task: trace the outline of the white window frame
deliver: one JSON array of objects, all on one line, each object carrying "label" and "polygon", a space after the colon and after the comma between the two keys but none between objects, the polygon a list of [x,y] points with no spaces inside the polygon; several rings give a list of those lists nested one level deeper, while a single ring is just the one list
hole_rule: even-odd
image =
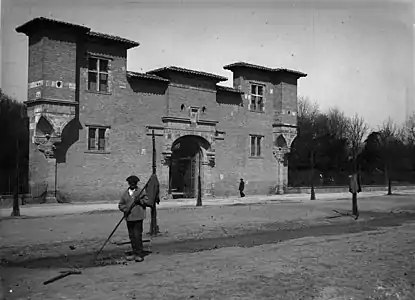
[{"label": "white window frame", "polygon": [[[90,55],[87,62],[88,66],[87,83],[87,90],[92,92],[103,93],[109,93],[109,89],[110,82],[109,77],[110,59],[99,57],[95,57],[97,56]],[[90,88],[90,78],[89,74],[92,73],[96,74],[96,88],[95,90]],[[101,74],[107,75],[106,76],[106,90],[101,90],[100,87],[100,78]],[[107,63],[107,71],[101,71],[100,68],[100,61],[106,61]],[[90,67],[90,59],[96,59],[96,70],[92,70],[88,67]]]},{"label": "white window frame", "polygon": [[[262,135],[251,134],[249,137],[249,152],[250,150],[249,156],[252,157],[263,157],[263,144],[264,136]],[[254,149],[251,147],[253,146],[252,141],[254,141]],[[258,150],[259,148],[259,152]]]},{"label": "white window frame", "polygon": [[[87,151],[94,152],[108,152],[108,141],[107,132],[109,128],[108,126],[88,125],[87,126],[87,143],[86,148],[87,146]],[[99,140],[100,142],[99,133],[103,131],[104,135],[104,145],[103,149],[99,149],[100,145]],[[90,134],[90,130],[94,130],[95,134],[95,139],[93,143],[94,147],[94,148],[89,147],[91,146],[90,139],[91,139]]]},{"label": "white window frame", "polygon": [[[264,84],[259,83],[255,82],[251,82],[250,84],[249,97],[248,109],[253,112],[265,112],[265,95],[266,85]],[[259,87],[262,87],[262,95],[258,93]],[[259,100],[263,101],[262,102],[262,107],[261,109],[259,108],[260,104],[259,105],[260,101]],[[252,90],[254,86],[255,88],[255,93],[252,93]],[[255,105],[255,108],[253,108],[253,105]]]}]

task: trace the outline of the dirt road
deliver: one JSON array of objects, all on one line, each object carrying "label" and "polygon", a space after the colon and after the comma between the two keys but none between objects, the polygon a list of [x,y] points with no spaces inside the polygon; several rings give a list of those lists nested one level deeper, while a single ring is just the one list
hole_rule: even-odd
[{"label": "dirt road", "polygon": [[[384,292],[395,293],[393,297],[380,299],[404,299],[405,294],[415,289],[415,224],[415,201],[412,197],[396,196],[392,197],[374,198],[361,205],[361,217],[356,221],[349,217],[334,218],[333,208],[346,209],[349,203],[338,202],[321,205],[316,204],[302,205],[256,205],[221,208],[208,208],[166,211],[160,218],[163,235],[152,240],[151,245],[152,254],[145,258],[144,263],[118,264],[127,246],[109,245],[99,261],[91,261],[94,250],[99,247],[120,215],[111,213],[87,214],[80,216],[18,220],[9,220],[1,224],[3,228],[14,229],[5,233],[9,244],[0,250],[2,265],[8,299],[368,299]],[[42,282],[73,266],[82,268],[82,275],[73,275],[44,287]],[[114,238],[119,241],[126,240],[125,228]],[[36,237],[29,235],[37,230],[41,234]],[[22,227],[27,227],[29,233],[21,231]],[[75,246],[76,250],[70,250],[68,246]],[[383,284],[384,289],[378,287]]]}]

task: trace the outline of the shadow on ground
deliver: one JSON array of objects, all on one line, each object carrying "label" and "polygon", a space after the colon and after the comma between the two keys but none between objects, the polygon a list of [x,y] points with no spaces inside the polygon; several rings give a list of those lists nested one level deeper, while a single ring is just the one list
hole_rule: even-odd
[{"label": "shadow on ground", "polygon": [[[158,242],[156,238],[152,244],[152,255],[169,255],[179,253],[189,253],[227,247],[250,247],[279,242],[306,237],[313,237],[355,233],[375,230],[381,227],[388,227],[399,226],[406,222],[415,221],[415,213],[405,212],[392,213],[361,212],[360,219],[356,221],[348,216],[334,219],[322,219],[319,225],[308,225],[300,221],[295,221],[280,223],[273,223],[262,226],[256,230],[245,231],[233,236],[226,235],[214,238],[196,239],[191,239],[182,241],[162,242]],[[94,259],[95,254],[92,249],[90,251],[84,250],[68,255],[61,255],[27,259],[23,258],[14,257],[9,260],[3,259],[1,264],[5,267],[12,267],[35,268],[43,269],[72,267],[75,268],[89,268],[93,267],[126,263],[123,259],[125,248],[110,246],[102,252],[98,259]],[[6,257],[13,257],[8,255]]]}]

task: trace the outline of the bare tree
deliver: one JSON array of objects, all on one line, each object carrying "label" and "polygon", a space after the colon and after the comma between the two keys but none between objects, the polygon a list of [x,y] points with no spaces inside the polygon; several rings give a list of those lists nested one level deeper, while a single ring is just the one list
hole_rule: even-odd
[{"label": "bare tree", "polygon": [[297,114],[299,119],[307,117],[311,119],[315,119],[318,115],[320,112],[319,106],[317,102],[315,101],[312,102],[308,97],[299,96],[297,102],[298,110]]},{"label": "bare tree", "polygon": [[408,119],[405,123],[404,130],[403,129],[406,142],[411,145],[415,145],[415,113],[413,113]]},{"label": "bare tree", "polygon": [[352,158],[354,162],[354,167],[353,171],[356,172],[357,170],[357,157],[359,153],[362,149],[363,143],[363,138],[368,134],[369,128],[367,124],[363,118],[356,113],[352,118],[349,119],[347,128],[348,128],[346,135],[349,143]]},{"label": "bare tree", "polygon": [[327,114],[328,120],[328,125],[330,133],[338,139],[347,138],[348,128],[350,124],[349,119],[345,116],[344,112],[339,109],[340,108],[334,107],[336,108],[330,108]]},{"label": "bare tree", "polygon": [[379,132],[379,140],[381,151],[381,155],[382,161],[384,165],[385,175],[385,180],[388,186],[388,195],[392,194],[390,171],[393,158],[393,150],[395,143],[395,141],[399,138],[397,137],[399,129],[395,123],[392,119],[388,118],[381,126]]},{"label": "bare tree", "polygon": [[[359,154],[363,147],[363,139],[369,131],[369,127],[368,126],[363,118],[356,113],[349,121],[347,136],[350,148],[353,167],[353,172],[352,179],[355,178],[357,179],[357,158]],[[353,213],[357,218],[359,214],[357,204],[357,196],[358,190],[355,189],[351,190],[353,196],[352,199],[352,209]]]}]

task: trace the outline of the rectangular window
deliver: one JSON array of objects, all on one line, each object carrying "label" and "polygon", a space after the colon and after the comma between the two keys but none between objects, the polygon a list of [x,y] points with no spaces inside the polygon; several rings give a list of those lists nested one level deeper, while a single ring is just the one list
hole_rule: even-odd
[{"label": "rectangular window", "polygon": [[98,131],[98,150],[104,151],[105,149],[105,133],[106,129],[104,128],[99,128]]},{"label": "rectangular window", "polygon": [[88,59],[88,90],[96,92],[109,92],[108,83],[109,80],[108,71],[109,60],[100,58],[90,57]]},{"label": "rectangular window", "polygon": [[264,105],[264,87],[263,85],[255,84],[251,84],[251,91],[250,96],[251,100],[250,105],[250,110],[252,111],[263,112],[265,108]]},{"label": "rectangular window", "polygon": [[107,147],[108,144],[107,139],[106,133],[108,129],[107,127],[101,127],[89,126],[88,129],[88,150],[91,151],[103,152],[108,150]]},{"label": "rectangular window", "polygon": [[95,150],[96,148],[96,128],[89,128],[88,131],[88,150]]},{"label": "rectangular window", "polygon": [[261,157],[262,151],[262,141],[263,137],[261,136],[250,136],[250,156],[253,157]]}]

